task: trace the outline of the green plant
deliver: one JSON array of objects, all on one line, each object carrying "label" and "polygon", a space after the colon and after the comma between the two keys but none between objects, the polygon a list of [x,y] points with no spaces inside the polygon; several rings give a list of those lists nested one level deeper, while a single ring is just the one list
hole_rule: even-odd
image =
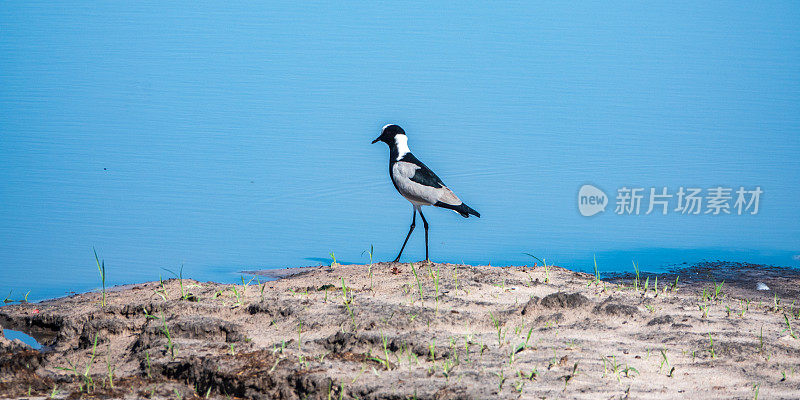
[{"label": "green plant", "polygon": [[494,326],[497,331],[498,347],[502,347],[503,343],[503,339],[502,328],[500,321],[495,317],[491,311],[489,311],[489,314],[491,319]]},{"label": "green plant", "polygon": [[639,288],[640,280],[640,272],[638,268],[638,266],[635,261],[632,261],[634,270],[635,272],[634,286],[634,290],[638,292]]},{"label": "green plant", "polygon": [[97,266],[100,276],[102,287],[102,295],[101,306],[104,307],[106,306],[106,285],[105,287],[106,279],[106,272],[103,259],[102,263],[99,259],[96,249],[93,246],[93,250],[96,260]]},{"label": "green plant", "polygon": [[334,267],[339,265],[339,264],[336,260],[335,254],[332,250],[329,254],[332,260],[331,267]]},{"label": "green plant", "polygon": [[183,282],[182,273],[184,266],[182,263],[178,273],[176,273],[173,271],[165,268],[161,268],[168,272],[172,274],[178,279],[181,295],[180,300],[185,300],[189,297],[185,290]]},{"label": "green plant", "polygon": [[714,349],[714,344],[713,339],[711,335],[711,333],[708,334],[709,338],[709,351],[712,357],[712,359],[717,357]]},{"label": "green plant", "polygon": [[494,374],[499,378],[498,391],[502,391],[502,388],[506,380],[506,378],[504,375],[504,371],[502,370],[499,372]]},{"label": "green plant", "polygon": [[703,318],[707,318],[708,316],[709,310],[709,306],[705,303],[698,303],[698,305],[703,314]]},{"label": "green plant", "polygon": [[655,276],[654,283],[654,289],[655,295],[657,298],[658,294],[658,276]]},{"label": "green plant", "polygon": [[666,353],[666,349],[661,349],[660,352],[662,356],[662,359],[659,368],[659,373],[663,367],[663,366],[666,362],[667,367],[670,367],[670,364],[667,357]]},{"label": "green plant", "polygon": [[167,325],[166,320],[164,316],[162,311],[159,317],[149,314],[146,308],[144,306],[143,308],[146,319],[153,319],[161,321],[160,331],[164,334],[167,340],[167,344],[165,346],[169,353],[172,360],[174,360],[175,356],[175,347],[171,337],[171,334]]},{"label": "green plant", "polygon": [[723,280],[722,282],[718,284],[714,281],[714,300],[720,299],[723,293],[723,286],[725,282]]},{"label": "green plant", "polygon": [[797,337],[792,328],[791,322],[786,314],[785,313],[783,314],[787,328],[782,331],[784,332],[788,331],[789,334],[792,338],[797,339]]},{"label": "green plant", "polygon": [[378,357],[371,357],[369,358],[382,364],[386,370],[391,370],[391,364],[389,361],[388,341],[382,330],[380,331],[382,346],[384,354],[384,358],[382,359]]},{"label": "green plant", "polygon": [[742,318],[749,309],[750,300],[748,299],[742,299],[744,300],[740,300],[741,311],[740,315]]},{"label": "green plant", "polygon": [[59,395],[60,391],[59,392],[57,384],[54,384],[53,388],[49,396],[49,398],[55,398]]},{"label": "green plant", "polygon": [[148,378],[152,377],[151,372],[151,361],[149,353],[149,351],[145,350],[146,374],[147,373]]},{"label": "green plant", "polygon": [[[263,302],[264,300],[264,293],[266,282],[262,283],[260,281],[260,277],[257,281],[257,285],[260,286],[260,301]],[[326,298],[327,296],[327,288],[326,290]]]},{"label": "green plant", "polygon": [[9,299],[13,291],[13,289],[11,289],[6,297],[4,298],[3,303],[8,303],[14,301]]},{"label": "green plant", "polygon": [[111,364],[111,360],[110,357],[111,355],[110,344],[107,351],[106,358],[107,376],[110,389],[114,390],[114,384],[113,379],[116,368],[116,367]]},{"label": "green plant", "polygon": [[594,264],[594,283],[597,285],[599,285],[600,281],[600,276],[598,268],[596,259],[596,255],[593,256]]},{"label": "green plant", "polygon": [[81,378],[83,381],[78,388],[80,392],[85,388],[88,394],[94,387],[94,381],[89,373],[95,358],[98,339],[99,339],[99,334],[95,334],[93,345],[90,357],[83,372],[79,372],[77,365],[68,360],[70,368],[62,367],[56,367],[56,369],[72,372],[74,376]]},{"label": "green plant", "polygon": [[350,306],[352,299],[352,294],[349,299],[347,293],[347,288],[343,277],[341,277],[342,288],[343,300],[344,305],[351,319],[352,324],[355,331],[357,326],[355,319],[354,314]]},{"label": "green plant", "polygon": [[299,353],[301,350],[301,343],[302,345],[301,337],[303,321],[299,321],[298,328],[298,351]]},{"label": "green plant", "polygon": [[423,292],[420,279],[418,274],[415,268],[413,263],[410,263],[412,272],[416,280],[417,286],[419,291],[420,297],[421,302],[424,304],[424,299]]},{"label": "green plant", "polygon": [[242,304],[242,294],[240,294],[236,286],[237,285],[231,285],[230,289],[234,295],[237,301],[233,304],[237,306],[238,306]]},{"label": "green plant", "polygon": [[545,278],[544,283],[550,283],[549,268],[545,261],[529,253],[522,253],[529,256],[541,262],[544,268],[545,274]]},{"label": "green plant", "polygon": [[246,290],[247,288],[250,284],[256,277],[255,276],[251,277],[246,283],[243,275],[240,275],[241,280],[243,288],[242,291],[242,296],[243,298],[246,293]]},{"label": "green plant", "polygon": [[369,254],[369,259],[370,261],[368,269],[368,273],[370,280],[370,291],[373,291],[373,275],[372,271],[373,261],[374,249],[373,245],[370,245],[370,249],[367,251],[366,249],[363,253],[362,251],[362,257],[365,252]]}]

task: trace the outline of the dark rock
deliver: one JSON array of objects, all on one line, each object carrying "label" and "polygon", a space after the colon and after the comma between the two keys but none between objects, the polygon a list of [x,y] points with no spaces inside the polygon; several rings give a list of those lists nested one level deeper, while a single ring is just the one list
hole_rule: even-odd
[{"label": "dark rock", "polygon": [[558,292],[545,296],[538,304],[545,308],[576,308],[581,307],[589,303],[589,299],[579,293],[568,294],[563,292]]},{"label": "dark rock", "polygon": [[671,315],[664,315],[662,316],[656,317],[651,320],[647,323],[647,326],[659,325],[664,324],[669,324],[673,322],[673,319]]},{"label": "dark rock", "polygon": [[527,315],[531,313],[535,310],[540,299],[538,297],[534,296],[530,298],[530,299],[523,307],[522,311],[521,312],[522,315]]}]

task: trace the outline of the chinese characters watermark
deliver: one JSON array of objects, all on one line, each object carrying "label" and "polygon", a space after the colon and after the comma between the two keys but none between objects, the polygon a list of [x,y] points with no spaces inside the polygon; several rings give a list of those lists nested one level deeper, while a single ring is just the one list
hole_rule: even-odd
[{"label": "chinese characters watermark", "polygon": [[[749,188],[742,186],[737,188],[720,186],[703,188],[699,187],[680,187],[675,191],[671,191],[666,187],[652,187],[648,188],[623,186],[617,190],[615,204],[614,213],[620,215],[641,215],[677,213],[684,215],[720,215],[724,214],[743,215],[756,215],[759,211],[760,199],[764,192],[760,186]],[[579,189],[578,204],[580,213],[585,216],[590,216],[604,211],[610,200],[602,190],[591,185],[584,185]]]}]

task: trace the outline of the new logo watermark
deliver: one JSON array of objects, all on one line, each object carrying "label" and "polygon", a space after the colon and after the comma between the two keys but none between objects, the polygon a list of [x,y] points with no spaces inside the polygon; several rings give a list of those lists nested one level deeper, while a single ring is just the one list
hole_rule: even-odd
[{"label": "new logo watermark", "polygon": [[[670,212],[685,215],[723,215],[727,214],[738,215],[756,215],[759,211],[760,200],[764,192],[760,186],[749,188],[740,185],[734,192],[735,187],[727,187],[719,186],[706,188],[681,186],[676,191],[670,192],[667,187],[652,187],[648,188],[623,186],[616,191],[614,214],[621,215],[648,215],[655,212],[666,216]],[[592,185],[587,184],[580,187],[578,194],[578,209],[582,216],[591,216],[604,211],[611,200],[602,190]]]},{"label": "new logo watermark", "polygon": [[604,211],[608,203],[608,196],[600,189],[592,185],[586,184],[579,189],[578,198],[578,202],[579,212],[584,216],[591,216]]}]

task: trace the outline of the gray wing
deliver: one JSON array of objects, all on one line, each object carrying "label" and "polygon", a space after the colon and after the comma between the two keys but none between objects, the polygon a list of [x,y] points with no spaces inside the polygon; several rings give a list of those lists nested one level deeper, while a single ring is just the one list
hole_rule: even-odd
[{"label": "gray wing", "polygon": [[[392,180],[400,194],[413,203],[419,205],[433,205],[439,202],[451,205],[458,205],[462,204],[461,200],[448,188],[428,169],[423,166],[417,165],[413,163],[402,161],[397,161],[392,168]],[[429,182],[437,186],[431,186],[424,184]]]}]

